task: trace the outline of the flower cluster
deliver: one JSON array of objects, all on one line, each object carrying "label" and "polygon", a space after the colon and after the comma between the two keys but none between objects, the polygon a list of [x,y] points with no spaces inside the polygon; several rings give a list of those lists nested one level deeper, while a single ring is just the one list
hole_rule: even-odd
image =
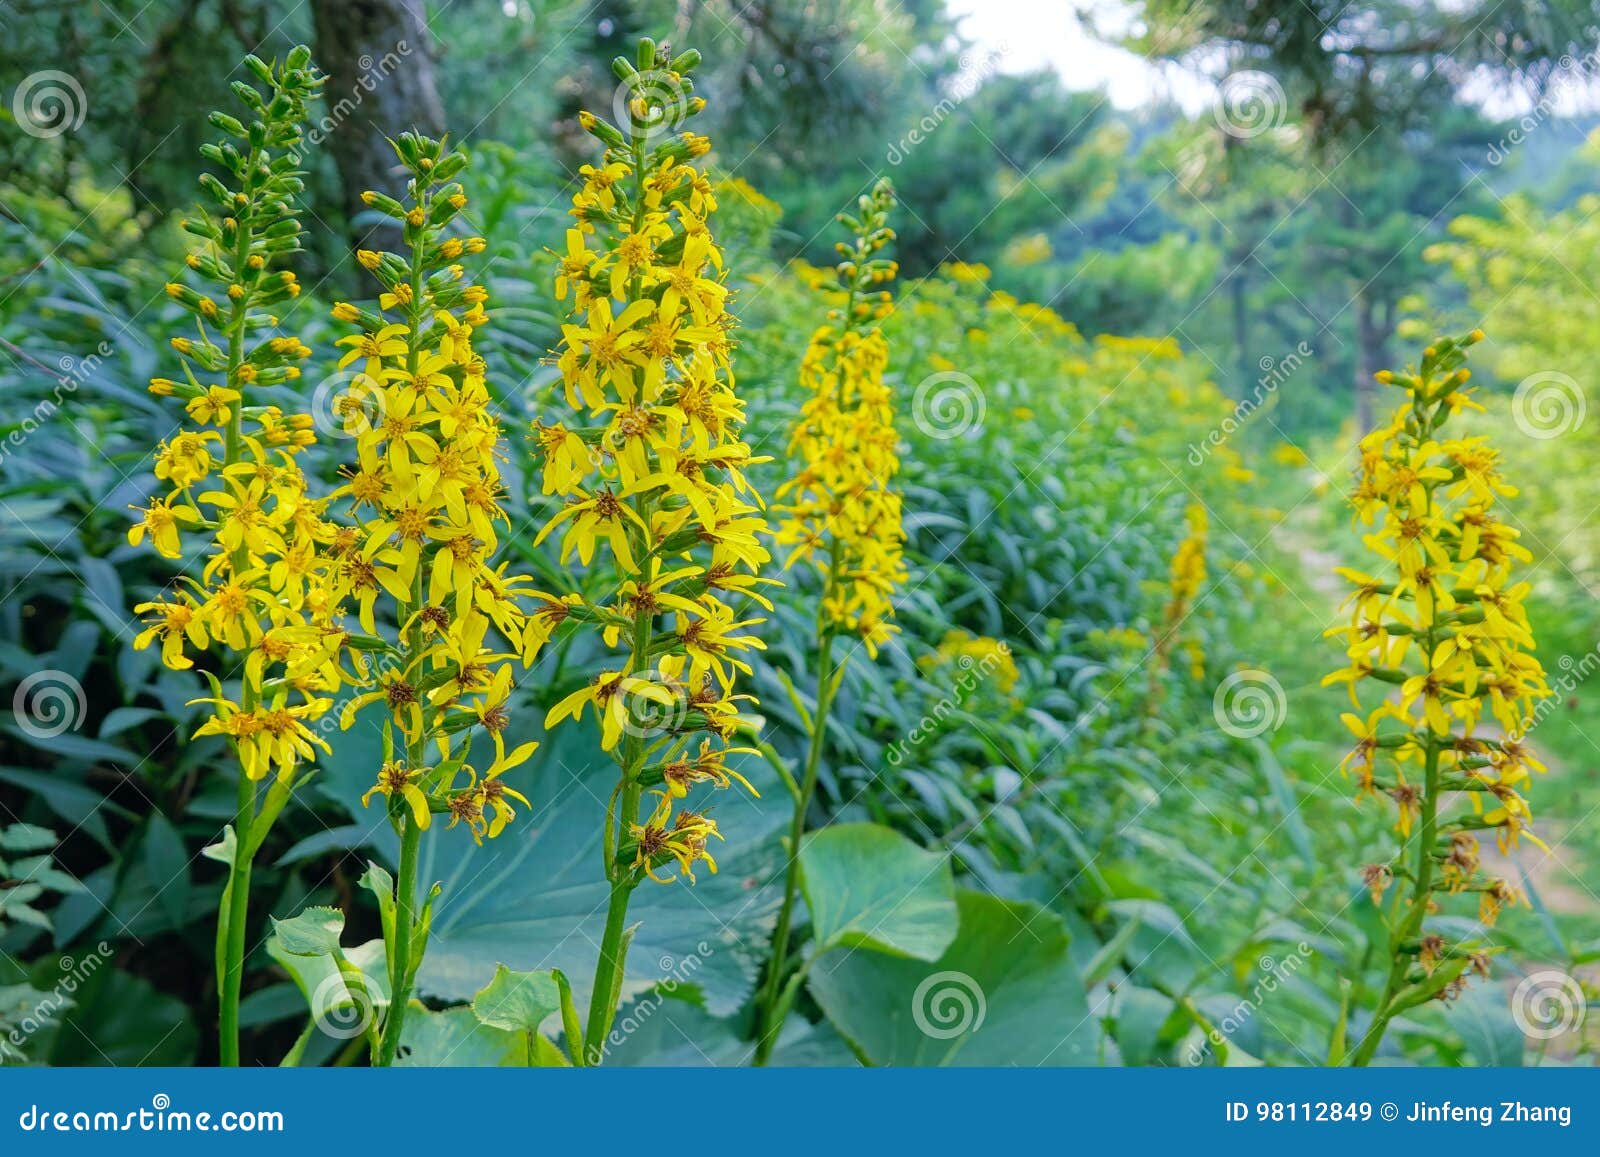
[{"label": "flower cluster", "polygon": [[[1393,804],[1401,837],[1416,841],[1416,862],[1371,865],[1364,875],[1376,897],[1398,876],[1409,880],[1410,894],[1394,941],[1407,956],[1400,977],[1413,962],[1430,978],[1448,961],[1446,997],[1458,989],[1465,966],[1484,967],[1483,957],[1422,932],[1435,893],[1477,892],[1480,918],[1487,925],[1518,894],[1509,882],[1480,876],[1477,832],[1493,829],[1503,850],[1526,834],[1531,814],[1523,794],[1531,772],[1544,769],[1521,740],[1538,701],[1548,693],[1524,604],[1529,584],[1514,580],[1514,570],[1531,556],[1494,508],[1517,492],[1500,477],[1497,453],[1484,437],[1442,438],[1440,429],[1463,408],[1479,408],[1469,395],[1465,350],[1483,336],[1477,331],[1458,339],[1441,339],[1426,349],[1419,369],[1378,375],[1410,396],[1390,422],[1364,437],[1353,503],[1380,572],[1339,571],[1353,586],[1349,623],[1329,632],[1344,641],[1348,663],[1323,681],[1348,684],[1355,712],[1342,717],[1357,739],[1343,766],[1357,776],[1360,795],[1385,793]],[[1445,815],[1447,802],[1465,797],[1472,808]]]},{"label": "flower cluster", "polygon": [[[617,581],[610,599],[587,601],[576,593],[542,594],[530,617],[545,638],[568,620],[597,630],[607,646],[625,652],[618,663],[552,707],[546,727],[593,710],[601,725],[602,746],[616,757],[622,773],[606,834],[609,875],[628,879],[688,877],[700,861],[715,870],[706,842],[719,836],[715,822],[693,811],[672,809],[689,782],[730,783],[725,744],[741,723],[736,679],[751,670],[742,655],[762,645],[734,604],[770,604],[759,592],[766,524],[745,472],[755,459],[740,435],[744,405],[733,389],[731,327],[722,255],[709,226],[717,203],[712,185],[692,162],[709,150],[709,140],[681,128],[705,103],[692,95],[697,52],[677,56],[645,39],[634,62],[619,57],[613,67],[628,96],[626,125],[619,127],[585,111],[581,125],[605,146],[602,164],[584,166],[556,276],[556,296],[571,303],[557,358],[565,395],[576,416],[567,423],[536,424],[533,433],[544,492],[564,500],[537,538],[560,535],[560,556],[587,566],[609,553]],[[657,803],[644,813],[643,791],[659,787]],[[698,757],[685,755],[695,734],[702,736]]]},{"label": "flower cluster", "polygon": [[[1168,596],[1154,650],[1155,666],[1157,670],[1166,670],[1181,627],[1187,618],[1207,574],[1206,555],[1208,532],[1208,518],[1206,509],[1202,503],[1191,503],[1186,510],[1187,533],[1172,558]],[[1198,680],[1204,676],[1204,654],[1197,639],[1190,636],[1185,645],[1191,675]]]},{"label": "flower cluster", "polygon": [[992,675],[1001,694],[1010,694],[1021,676],[1006,641],[986,636],[975,636],[963,630],[953,629],[946,632],[935,651],[919,658],[918,665],[924,672],[932,674],[942,669],[954,668],[961,673],[976,670],[984,677]]},{"label": "flower cluster", "polygon": [[799,372],[808,395],[791,439],[790,453],[803,463],[798,473],[777,490],[783,517],[776,541],[793,547],[785,565],[805,558],[818,566],[828,581],[821,614],[831,631],[859,634],[871,656],[894,632],[892,594],[906,579],[900,496],[889,487],[899,467],[891,392],[884,381],[889,345],[877,323],[892,312],[892,297],[884,286],[895,277],[896,263],[877,255],[895,237],[886,220],[895,203],[891,183],[882,179],[858,203],[856,214],[841,215],[840,221],[855,233],[853,244],[839,243],[838,276],[844,292],[844,303],[811,338]]},{"label": "flower cluster", "polygon": [[327,551],[337,531],[325,518],[326,501],[312,497],[297,458],[315,439],[311,416],[259,401],[262,393],[296,380],[310,350],[295,337],[279,335],[273,308],[300,293],[294,272],[277,266],[300,247],[294,203],[303,188],[298,149],[308,103],[317,97],[322,80],[309,65],[309,51],[299,47],[279,66],[248,56],[247,64],[265,91],[241,81],[234,86],[251,123],[217,111],[209,120],[226,138],[201,150],[229,179],[207,174],[200,181],[214,208],[183,224],[202,244],[186,258],[195,285],[177,280],[167,286],[169,297],[196,318],[196,335],[171,341],[181,360],[183,379],[154,378],[151,392],[183,399],[189,423],[157,447],[154,473],[168,489],[150,500],[128,537],[135,546],[147,539],[164,558],[183,558],[186,533],[204,536],[204,560],[198,577],[185,575],[176,591],[135,608],[147,619],[134,644],[142,649],[159,639],[165,665],[182,671],[194,667],[192,655],[218,643],[237,655],[241,686],[236,700],[210,671],[212,713],[197,734],[226,736],[251,782],[274,774],[285,786],[325,742],[308,724],[326,712],[342,680],[339,659],[344,637],[334,624]]},{"label": "flower cluster", "polygon": [[[473,350],[473,332],[487,323],[485,290],[467,281],[460,257],[483,252],[484,242],[454,229],[468,200],[456,177],[468,164],[465,154],[419,134],[403,133],[394,147],[410,178],[406,204],[369,191],[365,203],[399,223],[403,254],[361,249],[356,258],[380,285],[377,309],[341,302],[333,308],[336,319],[359,324],[361,332],[339,339],[343,390],[335,409],[356,450],[333,497],[349,503],[351,525],[341,530],[330,552],[335,559],[334,598],[354,607],[365,637],[364,692],[345,703],[340,722],[347,728],[368,704],[384,704],[386,757],[372,791],[409,813],[416,828],[425,831],[435,810],[479,839],[498,835],[514,814],[510,801],[527,802],[499,779],[503,773],[526,760],[537,745],[529,741],[507,750],[512,664],[533,646],[520,602],[523,579],[494,564],[500,525],[507,524],[497,458],[503,447],[500,424],[491,409],[484,362]],[[474,734],[487,733],[495,754],[481,773],[468,761]],[[393,623],[380,624],[374,608],[385,595],[393,606]],[[404,742],[404,758],[393,752],[393,732]],[[394,627],[393,641],[378,638],[384,626]]]}]

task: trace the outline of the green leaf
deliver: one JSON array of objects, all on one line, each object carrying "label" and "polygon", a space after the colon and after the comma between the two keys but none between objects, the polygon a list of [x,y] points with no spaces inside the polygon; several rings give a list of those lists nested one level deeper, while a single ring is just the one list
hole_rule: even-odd
[{"label": "green leaf", "polygon": [[[599,835],[616,766],[601,755],[591,728],[560,727],[528,764],[506,776],[533,804],[501,836],[478,849],[463,831],[441,832],[424,842],[418,878],[439,880],[444,888],[434,914],[431,939],[417,978],[422,991],[448,1001],[470,1001],[500,962],[515,970],[557,968],[570,977],[577,1006],[586,1007],[605,919],[609,887],[603,872]],[[731,1015],[749,998],[781,897],[774,882],[783,860],[777,834],[790,815],[790,802],[768,767],[756,757],[738,757],[739,769],[763,795],[759,800],[733,789],[695,800],[697,806],[714,801],[715,814],[728,841],[716,847],[719,875],[700,872],[698,885],[644,883],[633,893],[628,920],[636,925],[621,993],[628,998],[670,978],[717,1015]]]},{"label": "green leaf", "polygon": [[875,1064],[900,1066],[935,1065],[1082,1065],[1095,1063],[1098,1028],[1090,1014],[1081,978],[1069,959],[1070,937],[1062,920],[1037,905],[1003,900],[975,892],[957,892],[960,923],[957,938],[937,961],[931,963],[870,952],[834,953],[817,961],[810,975],[810,989],[836,1028]]},{"label": "green leaf", "polygon": [[1448,1005],[1446,1019],[1465,1045],[1467,1053],[1478,1065],[1496,1067],[1520,1067],[1523,1063],[1525,1043],[1524,1033],[1518,1026],[1502,989],[1486,985],[1470,985],[1459,998]]},{"label": "green leaf", "polygon": [[1132,1066],[1148,1065],[1159,1059],[1163,1028],[1176,1006],[1174,999],[1152,989],[1126,983],[1118,986],[1114,996],[1114,1038],[1125,1064]]},{"label": "green leaf", "polygon": [[182,925],[186,919],[190,890],[189,861],[182,837],[170,821],[157,811],[150,815],[142,847],[146,869],[153,884],[157,889],[157,899],[175,924]]},{"label": "green leaf", "polygon": [[483,1024],[470,1007],[460,1007],[438,1012],[413,1010],[407,1015],[402,1034],[401,1055],[395,1062],[398,1067],[494,1067],[517,1066],[525,1063],[525,1041],[517,1034]]},{"label": "green leaf", "polygon": [[800,856],[803,887],[816,941],[826,947],[856,947],[923,960],[937,959],[957,935],[958,917],[948,857],[943,853],[927,851],[891,829],[873,824],[842,824],[803,838]]},{"label": "green leaf", "polygon": [[273,919],[274,937],[283,952],[297,956],[336,956],[340,951],[340,939],[344,926],[344,916],[341,911],[327,907],[311,907],[289,920]]},{"label": "green leaf", "polygon": [[[372,1025],[379,1009],[386,1007],[389,1001],[388,972],[383,941],[378,938],[354,947],[338,949],[344,967],[358,972],[365,996],[353,990],[341,967],[341,960],[326,952],[296,953],[287,950],[278,932],[287,921],[276,924],[266,950],[288,973],[305,998],[310,1014],[324,1032],[344,1040],[359,1035]],[[312,921],[298,928],[297,946],[314,947],[325,942]],[[312,909],[303,915],[330,909]]]},{"label": "green leaf", "polygon": [[475,995],[471,1007],[478,1019],[487,1026],[514,1032],[537,1032],[544,1021],[561,1009],[560,989],[552,971],[515,972],[499,964],[491,981]]},{"label": "green leaf", "polygon": [[483,1024],[470,1007],[458,1007],[438,1012],[413,1008],[406,1018],[400,1055],[395,1064],[401,1067],[569,1067],[569,1063],[558,1047],[542,1035],[508,1031]]},{"label": "green leaf", "polygon": [[18,823],[0,829],[0,851],[15,853],[43,852],[53,850],[58,842],[57,836],[49,829],[33,825]]}]

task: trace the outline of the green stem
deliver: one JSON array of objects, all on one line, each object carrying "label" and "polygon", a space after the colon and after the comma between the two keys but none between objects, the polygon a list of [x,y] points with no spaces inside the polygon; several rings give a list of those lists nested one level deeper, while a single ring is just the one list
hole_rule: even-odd
[{"label": "green stem", "polygon": [[[616,995],[625,970],[626,951],[623,944],[629,900],[638,880],[634,871],[617,865],[616,852],[621,845],[622,824],[637,822],[642,791],[637,779],[643,764],[645,747],[642,736],[629,731],[620,756],[620,806],[608,809],[602,842],[605,873],[611,884],[606,923],[595,971],[584,1041],[578,1051],[580,1064],[597,1065],[604,1059],[605,1045],[616,1011]],[[633,233],[641,231],[645,217],[645,138],[635,130],[630,143],[634,183]],[[627,674],[636,675],[650,663],[654,623],[650,613],[636,613]],[[640,561],[649,558],[655,546],[648,540],[652,505],[646,493],[635,497],[634,507],[644,531],[632,531]],[[628,282],[627,299],[637,301],[641,287],[637,274]]]},{"label": "green stem", "polygon": [[[259,841],[252,837],[257,804],[255,783],[246,775],[241,761],[235,820],[235,850],[227,892],[226,921],[219,920],[217,936],[220,940],[219,1061],[226,1068],[240,1065],[239,1016],[245,949],[251,869]],[[226,331],[228,347],[226,381],[241,394],[232,405],[224,438],[223,472],[240,462],[243,450],[243,386],[239,374],[245,358],[245,330],[252,295],[248,287],[232,304]],[[235,279],[244,275],[253,242],[253,234],[247,218],[240,220],[232,259]],[[241,544],[233,553],[229,564],[235,577],[250,571],[249,548]],[[247,677],[241,687],[241,710],[255,710],[258,693]],[[246,173],[253,173],[259,158],[259,149],[252,149]]]},{"label": "green stem", "polygon": [[[390,1000],[377,1055],[378,1066],[390,1066],[397,1055],[411,994],[411,977],[418,964],[410,959],[416,931],[416,894],[417,864],[422,830],[403,804],[396,807],[401,834],[401,848],[396,881],[393,942],[389,947]],[[406,362],[408,373],[416,374],[423,345],[422,328],[425,318],[423,291],[426,235],[412,247],[409,276],[410,298],[405,307],[408,326]],[[411,600],[400,608],[401,620],[412,619],[404,644],[404,667],[408,676],[420,665],[426,644],[419,615],[425,604],[424,576],[420,561],[412,577]],[[407,740],[407,767],[413,771],[422,768],[427,758],[427,729],[425,725]],[[425,215],[429,212],[431,198],[419,182],[415,198]]]},{"label": "green stem", "polygon": [[240,768],[237,809],[235,821],[235,852],[227,892],[226,919],[218,928],[226,927],[221,982],[219,1017],[219,1053],[221,1066],[236,1067],[240,1064],[239,1015],[248,913],[248,898],[253,856],[251,829],[255,819],[256,785]]},{"label": "green stem", "polygon": [[799,878],[799,850],[810,805],[815,795],[836,679],[832,659],[833,634],[823,628],[819,642],[817,697],[806,763],[790,826],[784,895],[775,930],[765,987],[758,1006],[761,1031],[753,1062],[759,1066],[766,1063],[774,1046],[789,1004],[781,1001],[781,997]]},{"label": "green stem", "polygon": [[390,1066],[397,1054],[410,997],[411,950],[414,933],[417,866],[421,830],[408,814],[403,819],[403,831],[396,889],[396,909],[394,925],[394,943],[391,947],[390,975],[391,997],[381,1039],[377,1062],[379,1066]]},{"label": "green stem", "polygon": [[592,1066],[600,1064],[605,1056],[605,1040],[610,1032],[616,1004],[614,996],[624,968],[624,956],[622,945],[630,896],[635,884],[630,873],[619,873],[612,881],[605,930],[596,969],[580,1063]]},{"label": "green stem", "polygon": [[1440,737],[1431,737],[1425,756],[1425,781],[1412,890],[1407,911],[1391,942],[1392,958],[1384,989],[1372,1022],[1349,1063],[1356,1067],[1367,1066],[1375,1054],[1390,1023],[1399,1010],[1394,1007],[1396,998],[1404,986],[1411,960],[1404,947],[1420,935],[1427,912],[1434,865],[1432,852],[1438,836],[1438,800]]},{"label": "green stem", "polygon": [[[609,1034],[616,1009],[616,994],[625,966],[624,938],[628,905],[637,880],[634,872],[615,863],[616,849],[622,844],[618,822],[634,822],[638,816],[642,792],[637,779],[644,760],[644,744],[640,735],[630,733],[625,739],[621,758],[620,805],[614,816],[608,808],[607,829],[603,843],[608,859],[605,869],[611,883],[606,925],[597,962],[582,1052],[585,1064],[596,1065],[604,1058],[604,1040]],[[648,660],[653,638],[653,624],[649,614],[636,617],[628,671],[632,675]],[[642,495],[636,505],[645,525],[649,526],[649,508]]]}]

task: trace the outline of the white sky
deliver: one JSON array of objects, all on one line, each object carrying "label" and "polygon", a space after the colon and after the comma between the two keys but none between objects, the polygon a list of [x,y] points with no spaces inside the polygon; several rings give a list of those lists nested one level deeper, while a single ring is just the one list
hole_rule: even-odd
[{"label": "white sky", "polygon": [[[1117,107],[1130,109],[1167,95],[1193,113],[1209,106],[1215,98],[1215,86],[1195,74],[1169,65],[1159,66],[1094,38],[1081,25],[1069,0],[947,0],[948,11],[960,18],[960,31],[981,48],[1000,54],[999,70],[1012,74],[1048,66],[1057,72],[1070,88],[1081,90],[1104,89]],[[1127,26],[1126,6],[1113,0],[1096,0],[1083,6],[1092,8],[1102,29],[1121,30]]]},{"label": "white sky", "polygon": [[[960,19],[961,32],[980,48],[998,54],[997,68],[1010,74],[1048,66],[1058,73],[1070,89],[1083,90],[1105,89],[1114,105],[1127,110],[1163,97],[1173,99],[1192,115],[1213,106],[1217,98],[1217,86],[1198,73],[1169,64],[1156,65],[1137,55],[1104,43],[1085,31],[1074,11],[1077,7],[1092,10],[1100,27],[1108,31],[1125,31],[1132,19],[1123,0],[1006,0],[947,0],[948,11]],[[1600,82],[1581,63],[1558,77],[1548,95],[1554,112],[1561,116],[1600,110]],[[1468,83],[1463,94],[1494,116],[1516,116],[1529,111],[1533,102],[1521,91],[1492,83]]]}]

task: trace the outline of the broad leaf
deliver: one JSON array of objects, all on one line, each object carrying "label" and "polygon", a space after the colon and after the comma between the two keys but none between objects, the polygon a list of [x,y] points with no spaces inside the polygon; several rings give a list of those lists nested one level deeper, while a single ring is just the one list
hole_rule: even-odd
[{"label": "broad leaf", "polygon": [[889,828],[871,824],[844,824],[826,829],[803,839],[801,854],[802,881],[816,941],[826,947],[858,947],[925,960],[937,959],[957,935],[958,916],[948,856],[925,850]]},{"label": "broad leaf", "polygon": [[491,981],[475,995],[471,1006],[479,1021],[490,1027],[513,1032],[537,1032],[544,1021],[560,1011],[561,1003],[558,984],[552,971],[515,972],[499,964]]},{"label": "broad leaf", "polygon": [[961,923],[956,939],[939,959],[931,963],[862,951],[828,953],[814,964],[809,987],[835,1027],[875,1064],[899,1066],[962,1065],[1079,1065],[1095,1063],[1098,1027],[1091,1016],[1081,978],[1069,959],[1069,935],[1061,919],[1034,904],[1007,901],[963,890],[956,895]]},{"label": "broad leaf", "polygon": [[[435,908],[432,936],[418,977],[421,990],[448,1001],[470,1001],[501,962],[515,971],[562,970],[571,980],[578,1007],[586,1006],[606,914],[608,887],[602,871],[600,833],[615,766],[599,760],[597,739],[588,727],[564,727],[523,767],[507,776],[533,803],[501,836],[478,849],[463,832],[444,832],[424,842],[419,880],[440,880],[444,890]],[[763,794],[759,801],[735,789],[695,798],[694,807],[712,805],[727,842],[716,847],[719,875],[700,870],[698,885],[643,883],[633,894],[628,920],[639,925],[629,950],[623,996],[632,996],[666,979],[695,994],[714,1015],[730,1015],[746,1001],[765,953],[779,898],[771,883],[782,864],[777,834],[789,815],[789,799],[762,760],[745,758],[739,768]]]},{"label": "broad leaf", "polygon": [[483,1024],[469,1007],[458,1007],[439,1012],[414,1009],[406,1017],[400,1054],[395,1063],[402,1067],[562,1067],[568,1064],[558,1048],[542,1036],[508,1031]]}]

